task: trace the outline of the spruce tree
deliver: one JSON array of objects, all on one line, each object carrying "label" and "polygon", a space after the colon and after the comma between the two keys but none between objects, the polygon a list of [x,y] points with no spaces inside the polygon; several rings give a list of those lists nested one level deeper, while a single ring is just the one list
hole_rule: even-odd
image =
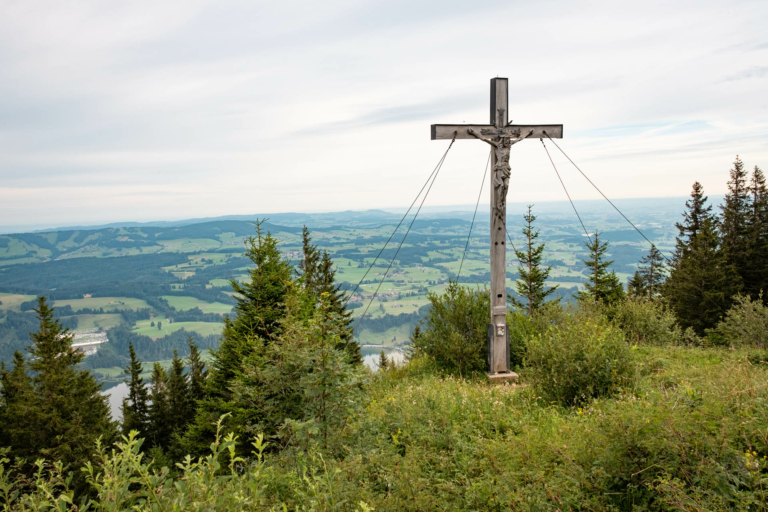
[{"label": "spruce tree", "polygon": [[639,267],[630,281],[628,286],[633,296],[649,299],[653,299],[657,297],[660,292],[661,286],[665,279],[664,272],[665,267],[663,257],[661,253],[655,245],[651,245],[648,255],[643,257],[640,261]]},{"label": "spruce tree", "polygon": [[683,223],[675,223],[679,233],[676,239],[676,247],[673,259],[673,264],[679,260],[684,250],[699,231],[702,223],[707,219],[712,219],[712,206],[707,204],[708,197],[704,195],[703,186],[698,182],[693,183],[691,195],[691,199],[685,202],[687,210],[683,213]]},{"label": "spruce tree", "polygon": [[[88,370],[79,370],[77,366],[85,356],[81,351],[72,349],[73,334],[54,319],[54,310],[48,306],[44,297],[39,297],[36,310],[39,320],[39,331],[30,334],[32,345],[27,349],[31,357],[26,365],[17,353],[12,372],[4,372],[3,379],[11,384],[9,388],[10,394],[4,396],[11,417],[3,417],[5,434],[9,439],[11,457],[18,457],[29,463],[40,457],[61,461],[71,470],[76,472],[76,486],[81,485],[82,480],[77,470],[93,457],[97,439],[101,438],[104,444],[109,444],[116,436],[116,425],[111,420],[107,397],[101,394],[101,387]],[[22,378],[26,366],[32,375],[29,380]]]},{"label": "spruce tree", "polygon": [[225,317],[222,339],[218,348],[212,351],[208,377],[205,381],[204,399],[199,401],[196,415],[185,436],[183,445],[186,452],[198,454],[207,450],[215,435],[214,424],[224,414],[232,414],[227,420],[227,428],[236,432],[259,418],[259,411],[246,407],[234,400],[232,387],[237,378],[243,374],[244,363],[254,351],[271,342],[280,334],[287,296],[293,285],[291,264],[282,257],[277,245],[278,241],[268,232],[264,232],[263,221],[256,221],[256,237],[249,237],[246,241],[246,255],[256,266],[249,271],[249,280],[242,284],[232,278],[230,282],[237,299],[233,318]]},{"label": "spruce tree", "polygon": [[387,370],[389,366],[389,363],[385,353],[383,349],[380,353],[378,363],[378,367],[379,371],[383,372]]},{"label": "spruce tree", "polygon": [[26,363],[22,353],[17,350],[14,354],[13,365],[11,369],[7,370],[4,362],[0,364],[0,446],[13,446],[19,442],[19,437],[23,436],[24,430],[19,431],[20,419],[27,417],[29,413],[28,408],[33,405],[34,398],[31,377],[27,374]]},{"label": "spruce tree", "polygon": [[197,401],[203,399],[205,395],[205,384],[207,376],[207,372],[205,368],[205,363],[202,361],[200,352],[195,342],[189,337],[188,344],[190,350],[190,354],[188,359],[189,377],[189,394],[190,406],[196,410]]},{"label": "spruce tree", "polygon": [[748,220],[750,215],[751,205],[747,176],[743,163],[737,155],[728,183],[728,192],[725,196],[721,214],[721,219],[719,230],[723,250],[728,261],[743,280],[747,277],[749,261],[748,232]]},{"label": "spruce tree", "polygon": [[346,352],[352,364],[362,364],[362,356],[359,345],[354,338],[353,319],[352,312],[346,308],[345,295],[340,289],[341,285],[335,282],[335,271],[332,260],[327,252],[324,250],[319,264],[318,281],[318,299],[322,299],[327,312],[334,320],[339,338],[337,349]]},{"label": "spruce tree", "polygon": [[171,427],[169,415],[168,378],[166,372],[159,362],[155,362],[153,366],[153,370],[150,381],[150,395],[151,403],[148,409],[148,420],[147,437],[152,447],[167,447],[169,443],[171,434]]},{"label": "spruce tree", "polygon": [[141,362],[137,358],[133,345],[129,342],[129,349],[130,361],[129,365],[124,372],[130,378],[126,382],[129,387],[129,394],[123,401],[122,410],[123,416],[122,429],[124,435],[128,435],[132,430],[138,431],[141,438],[145,436],[148,422],[148,392],[142,377],[143,369]]},{"label": "spruce tree", "polygon": [[744,273],[744,291],[754,299],[759,297],[761,291],[765,292],[763,296],[764,300],[768,299],[768,192],[765,177],[759,167],[755,166],[749,185],[751,208],[748,215],[747,224],[747,232],[748,254],[747,263]]},{"label": "spruce tree", "polygon": [[167,381],[167,388],[168,428],[171,433],[179,433],[184,429],[189,421],[189,392],[187,378],[184,372],[184,364],[182,360],[178,355],[178,351],[174,349],[174,355]]},{"label": "spruce tree", "polygon": [[319,290],[318,279],[320,259],[320,254],[316,246],[311,243],[311,238],[309,229],[304,225],[302,232],[302,247],[303,257],[299,264],[298,273],[301,285],[309,292],[308,296],[315,298],[318,294]]},{"label": "spruce tree", "polygon": [[519,300],[512,299],[513,303],[518,307],[527,309],[529,316],[543,305],[547,297],[556,291],[559,286],[547,288],[546,282],[551,271],[551,267],[542,268],[541,261],[545,247],[544,243],[536,245],[536,240],[539,235],[539,231],[533,229],[533,223],[537,217],[532,214],[532,205],[528,205],[528,212],[523,216],[526,224],[522,231],[525,238],[525,251],[515,251],[521,264],[518,270],[520,278],[516,283],[517,293],[528,301],[524,306]]},{"label": "spruce tree", "polygon": [[732,298],[740,289],[740,278],[733,265],[728,262],[725,251],[720,247],[720,241],[716,232],[714,219],[706,218],[702,223],[699,230],[672,269],[662,288],[663,295],[675,313],[682,328],[692,327],[699,335],[705,334],[705,330],[714,326],[731,305]]},{"label": "spruce tree", "polygon": [[584,260],[588,273],[588,280],[585,284],[585,290],[578,292],[578,298],[582,300],[590,300],[602,303],[612,303],[622,298],[624,294],[623,288],[616,274],[612,270],[609,274],[608,270],[613,261],[603,261],[609,246],[608,242],[600,243],[599,238],[599,232],[596,231],[585,244],[589,252],[589,260]]}]

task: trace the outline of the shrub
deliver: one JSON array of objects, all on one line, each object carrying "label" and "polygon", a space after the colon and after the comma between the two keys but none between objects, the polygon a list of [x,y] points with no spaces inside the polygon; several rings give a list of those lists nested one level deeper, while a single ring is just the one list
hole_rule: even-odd
[{"label": "shrub", "polygon": [[721,336],[723,343],[736,347],[749,347],[768,348],[768,308],[763,303],[762,292],[756,300],[752,300],[747,296],[739,295],[734,298],[734,305],[730,308],[725,317],[716,327],[713,332],[714,336],[708,336],[712,341]]},{"label": "shrub", "polygon": [[510,367],[519,369],[524,365],[528,340],[533,337],[545,333],[551,325],[557,324],[565,315],[562,305],[554,301],[547,303],[530,315],[519,309],[509,310],[507,314],[510,342]]},{"label": "shrub", "polygon": [[445,294],[439,295],[432,293],[428,296],[432,306],[427,313],[422,330],[413,340],[413,348],[415,356],[424,355],[433,359],[440,368],[466,375],[474,371],[479,372],[485,371],[487,367],[487,328],[490,306],[490,297],[487,291],[478,289],[474,291],[450,282]]},{"label": "shrub", "polygon": [[610,313],[614,322],[624,333],[628,342],[632,344],[660,346],[667,345],[678,345],[683,343],[685,338],[682,329],[677,325],[675,315],[658,301],[633,297],[629,297],[610,308]]},{"label": "shrub", "polygon": [[634,381],[635,371],[632,352],[621,330],[610,323],[606,317],[592,309],[581,306],[564,315],[544,333],[531,337],[528,342],[526,358],[526,375],[531,378],[539,395],[550,401],[566,405],[571,405],[597,397],[611,394],[621,387],[630,385]]}]

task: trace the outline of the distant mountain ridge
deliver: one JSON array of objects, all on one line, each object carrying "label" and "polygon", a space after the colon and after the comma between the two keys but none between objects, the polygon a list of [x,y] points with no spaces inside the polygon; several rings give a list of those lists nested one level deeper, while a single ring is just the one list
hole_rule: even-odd
[{"label": "distant mountain ridge", "polygon": [[[258,219],[266,219],[275,224],[286,226],[304,226],[325,228],[335,225],[355,226],[364,227],[400,219],[408,208],[387,208],[364,210],[348,210],[336,212],[308,213],[292,212],[239,215],[230,215],[184,219],[168,221],[152,221],[146,222],[124,221],[93,225],[75,225],[15,232],[5,231],[0,226],[0,234],[43,233],[58,231],[96,230],[111,228],[130,228],[153,227],[166,228],[221,221],[254,221]],[[650,208],[657,212],[664,211],[671,214],[682,212],[687,195],[677,197],[616,199],[614,203],[627,213]],[[420,218],[453,218],[471,221],[475,205],[450,205],[448,206],[425,206],[420,213]],[[553,214],[562,215],[574,215],[569,201],[533,201],[539,215]],[[593,200],[575,200],[574,203],[581,213],[604,213],[612,211],[612,207],[602,199]],[[508,202],[508,215],[521,214],[529,202]],[[714,195],[709,197],[712,204],[719,205],[722,195]],[[487,213],[489,208],[487,204],[480,204],[479,212]]]}]

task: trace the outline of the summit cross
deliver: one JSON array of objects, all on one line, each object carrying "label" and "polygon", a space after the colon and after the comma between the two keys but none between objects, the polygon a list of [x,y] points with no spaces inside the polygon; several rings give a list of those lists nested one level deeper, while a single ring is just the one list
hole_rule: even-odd
[{"label": "summit cross", "polygon": [[563,125],[518,125],[508,124],[508,78],[492,78],[491,82],[490,101],[490,125],[431,125],[431,140],[452,139],[479,139],[491,145],[491,221],[490,254],[491,279],[490,286],[491,300],[490,323],[488,327],[488,353],[489,377],[493,380],[512,380],[518,377],[510,369],[509,334],[506,318],[506,199],[511,171],[509,160],[511,146],[526,138],[562,138]]}]

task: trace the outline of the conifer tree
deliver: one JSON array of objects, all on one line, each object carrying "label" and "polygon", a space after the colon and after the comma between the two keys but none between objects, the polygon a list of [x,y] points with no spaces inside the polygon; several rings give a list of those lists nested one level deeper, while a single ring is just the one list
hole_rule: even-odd
[{"label": "conifer tree", "polygon": [[702,223],[699,230],[672,269],[662,288],[663,294],[678,318],[680,325],[684,328],[691,327],[700,335],[705,334],[705,330],[714,326],[729,307],[733,297],[739,290],[741,285],[739,275],[728,261],[725,253],[720,246],[720,242],[716,231],[714,219],[706,218]]},{"label": "conifer tree", "polygon": [[265,344],[271,343],[279,335],[285,312],[285,302],[293,284],[291,264],[283,258],[277,246],[278,242],[269,232],[264,232],[263,221],[256,221],[256,237],[249,237],[246,241],[246,255],[256,266],[248,272],[250,279],[242,284],[234,279],[230,281],[237,298],[233,318],[225,317],[221,346],[213,350],[208,377],[205,381],[205,398],[199,402],[194,422],[190,426],[183,443],[185,452],[198,454],[206,450],[215,436],[214,424],[224,414],[231,413],[226,426],[236,432],[241,427],[255,421],[259,416],[259,411],[244,407],[233,399],[232,387],[236,379],[243,374],[244,364],[248,357]]},{"label": "conifer tree", "polygon": [[311,243],[311,237],[308,227],[304,226],[302,232],[302,247],[303,257],[299,264],[298,274],[302,285],[309,292],[308,297],[316,298],[319,292],[318,278],[320,259],[320,254],[316,246]]},{"label": "conifer tree", "polygon": [[129,394],[123,401],[122,410],[123,416],[122,429],[124,435],[128,435],[130,431],[135,430],[139,432],[140,437],[145,437],[148,421],[148,392],[142,377],[143,369],[141,362],[137,358],[133,345],[130,342],[129,347],[130,362],[124,373],[130,378],[127,382],[129,389]]},{"label": "conifer tree", "polygon": [[661,253],[655,245],[651,245],[648,255],[643,257],[640,261],[639,267],[630,281],[628,286],[633,296],[649,299],[653,299],[658,296],[665,277],[664,272],[665,267],[663,257]]},{"label": "conifer tree", "polygon": [[584,300],[590,300],[603,303],[612,303],[622,298],[624,294],[623,288],[616,274],[612,270],[609,274],[608,270],[613,261],[603,261],[609,246],[609,242],[600,243],[599,238],[599,232],[596,231],[585,244],[589,252],[589,259],[584,261],[588,271],[588,280],[585,284],[585,290],[578,292],[579,299]]},{"label": "conifer tree", "polygon": [[319,294],[318,299],[322,299],[329,315],[333,318],[338,330],[339,341],[337,349],[345,351],[353,364],[362,364],[362,356],[359,345],[354,338],[353,319],[352,312],[346,309],[345,295],[340,289],[341,285],[335,282],[335,271],[332,260],[327,252],[324,250],[319,264],[318,281],[318,288]]},{"label": "conifer tree", "polygon": [[25,360],[21,352],[15,350],[12,369],[7,370],[4,362],[0,364],[0,446],[12,446],[18,441],[17,437],[19,433],[17,429],[19,418],[24,418],[28,416],[28,409],[33,403],[34,398],[31,378],[27,373]]},{"label": "conifer tree", "polygon": [[189,377],[189,394],[190,406],[196,409],[197,401],[204,399],[205,387],[205,383],[207,376],[207,372],[205,368],[205,364],[202,360],[199,350],[195,342],[189,337],[188,344],[190,350],[190,354],[188,359]]},{"label": "conifer tree", "polygon": [[748,215],[747,228],[748,257],[744,275],[744,291],[754,299],[759,298],[761,290],[765,292],[763,295],[764,299],[768,298],[768,192],[765,177],[759,167],[755,166],[749,185],[751,208]]},{"label": "conifer tree", "polygon": [[687,210],[683,213],[683,223],[675,223],[679,233],[676,239],[676,248],[673,257],[673,264],[679,260],[684,250],[699,231],[702,223],[707,219],[712,219],[712,206],[707,204],[708,197],[704,195],[703,186],[698,182],[693,183],[691,195],[691,199],[685,202]]},{"label": "conifer tree", "polygon": [[189,392],[187,378],[184,373],[184,365],[182,360],[178,355],[178,351],[174,350],[174,355],[167,381],[167,388],[168,430],[172,433],[177,433],[182,431],[189,421]]},{"label": "conifer tree", "polygon": [[387,370],[389,366],[389,363],[385,353],[383,349],[380,353],[378,363],[378,369],[382,372]]},{"label": "conifer tree", "polygon": [[524,306],[519,300],[511,299],[517,307],[527,309],[529,315],[540,308],[545,302],[547,297],[556,291],[559,286],[547,288],[546,282],[551,271],[551,267],[542,268],[541,261],[545,247],[544,243],[536,245],[536,240],[539,235],[539,231],[533,228],[533,223],[537,217],[532,214],[532,205],[528,205],[528,212],[523,216],[526,224],[522,231],[525,238],[525,251],[515,251],[521,265],[518,270],[520,278],[516,283],[517,293],[528,301]]},{"label": "conifer tree", "polygon": [[749,262],[748,231],[748,220],[751,208],[749,189],[747,182],[747,173],[744,168],[744,164],[737,155],[728,183],[728,192],[725,196],[721,214],[721,221],[719,227],[722,247],[728,261],[743,280],[747,277],[747,269]]},{"label": "conifer tree", "polygon": [[153,364],[153,370],[150,381],[150,388],[151,392],[150,396],[151,402],[148,409],[148,421],[147,436],[152,447],[163,447],[168,446],[170,439],[171,432],[169,416],[168,378],[165,371],[158,361]]},{"label": "conifer tree", "polygon": [[[33,344],[27,349],[32,359],[25,365],[21,356],[17,354],[12,372],[3,372],[3,380],[10,383],[9,396],[3,391],[10,417],[4,417],[4,434],[9,440],[11,457],[19,457],[29,463],[40,457],[61,461],[74,472],[93,456],[97,439],[101,437],[104,444],[108,444],[116,437],[116,425],[111,421],[107,397],[100,394],[101,387],[87,370],[80,370],[76,367],[85,357],[82,351],[72,349],[73,335],[68,329],[62,328],[58,320],[54,320],[54,310],[48,306],[44,297],[39,296],[36,311],[40,322],[38,331],[30,335]],[[24,367],[29,369],[31,376],[29,380],[22,378]],[[81,479],[78,473],[75,477],[77,486]]]}]

